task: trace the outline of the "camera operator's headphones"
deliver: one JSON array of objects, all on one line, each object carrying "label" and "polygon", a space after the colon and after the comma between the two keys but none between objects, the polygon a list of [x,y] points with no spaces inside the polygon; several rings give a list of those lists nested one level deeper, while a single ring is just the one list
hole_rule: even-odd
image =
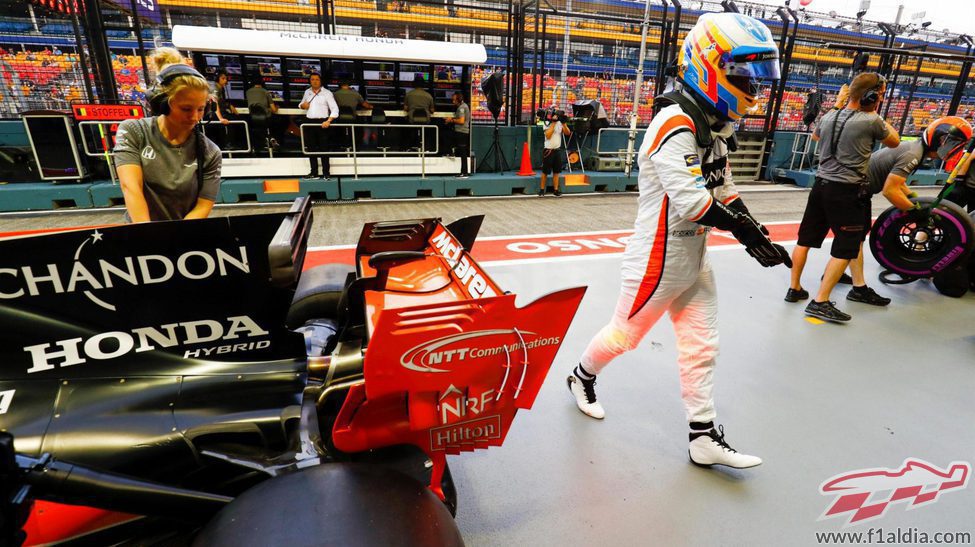
[{"label": "camera operator's headphones", "polygon": [[154,84],[147,93],[147,99],[152,115],[165,115],[170,113],[169,97],[163,91],[164,88],[177,78],[181,76],[194,76],[205,80],[202,74],[192,67],[182,63],[176,63],[165,67],[158,74]]},{"label": "camera operator's headphones", "polygon": [[865,91],[859,102],[861,105],[869,107],[879,102],[881,99],[880,91],[887,83],[884,77],[878,74],[877,77],[877,83],[872,87]]}]

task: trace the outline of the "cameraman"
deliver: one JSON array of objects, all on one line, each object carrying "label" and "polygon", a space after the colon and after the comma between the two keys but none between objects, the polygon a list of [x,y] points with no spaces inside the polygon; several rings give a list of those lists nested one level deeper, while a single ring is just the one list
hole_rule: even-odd
[{"label": "cameraman", "polygon": [[[886,89],[886,81],[878,73],[861,73],[852,80],[849,89],[849,101],[845,108],[827,113],[816,127],[813,138],[820,141],[821,160],[799,229],[798,241],[792,255],[791,283],[784,300],[792,303],[809,297],[801,285],[801,275],[811,246],[819,249],[830,229],[834,235],[830,259],[815,299],[805,309],[806,315],[833,322],[848,322],[852,316],[837,309],[829,299],[831,292],[852,259],[857,258],[862,243],[870,227],[870,193],[868,177],[868,165],[874,144],[878,141],[892,149],[900,144],[899,134],[877,113]],[[876,295],[867,285],[857,286],[855,282],[848,299],[859,301],[872,298]]]},{"label": "cameraman", "polygon": [[547,174],[553,174],[553,181],[554,195],[558,197],[562,195],[559,186],[559,175],[562,169],[562,135],[570,136],[571,132],[565,124],[567,120],[564,111],[557,110],[551,108],[547,110],[539,112],[543,125],[545,137],[542,164],[542,172],[540,183],[539,197],[546,196]]}]

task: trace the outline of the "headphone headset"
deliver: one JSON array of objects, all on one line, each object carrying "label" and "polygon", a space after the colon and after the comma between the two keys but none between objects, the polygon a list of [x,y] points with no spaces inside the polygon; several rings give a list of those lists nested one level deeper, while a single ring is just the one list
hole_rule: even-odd
[{"label": "headphone headset", "polygon": [[182,63],[168,65],[159,72],[152,88],[147,92],[147,101],[149,104],[152,115],[165,115],[170,113],[169,98],[164,92],[163,89],[174,80],[181,76],[191,76],[198,77],[205,80],[201,73],[192,67]]},{"label": "headphone headset", "polygon": [[866,91],[864,93],[859,102],[863,106],[871,106],[879,102],[881,98],[880,91],[886,84],[886,80],[879,73],[877,76],[877,83],[872,87]]}]

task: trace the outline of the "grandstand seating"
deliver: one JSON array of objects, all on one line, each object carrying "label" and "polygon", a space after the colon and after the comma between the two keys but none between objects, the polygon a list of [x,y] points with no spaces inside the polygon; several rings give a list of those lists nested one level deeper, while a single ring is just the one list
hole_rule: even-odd
[{"label": "grandstand seating", "polygon": [[[582,99],[600,99],[615,124],[625,123],[632,108],[633,81],[638,61],[631,55],[615,58],[611,55],[600,55],[590,52],[572,52],[568,58],[565,92],[560,98],[561,106]],[[778,129],[804,129],[801,119],[806,94],[813,86],[831,96],[847,79],[840,75],[853,61],[849,54],[798,42],[795,47],[793,66],[779,119]],[[450,9],[443,5],[355,0],[335,0],[336,15],[345,21],[368,20],[378,11],[406,11],[419,22],[426,24],[432,21],[446,29],[459,27],[498,30],[505,17],[503,12],[459,6]],[[50,55],[33,54],[28,61],[22,53],[3,56],[21,80],[30,80],[30,94],[50,94],[57,99],[68,94],[47,89],[55,83],[70,90],[74,86],[80,87],[79,68],[72,54]],[[921,74],[932,77],[913,89],[913,100],[907,116],[909,131],[915,131],[944,111],[954,87],[944,83],[937,84],[933,77],[958,75],[958,63],[928,60],[921,64]],[[639,39],[639,25],[590,19],[581,14],[565,19],[560,15],[548,17],[547,34],[561,38],[567,20],[574,39],[595,41],[610,38],[618,45],[624,43],[632,51]],[[73,26],[62,20],[46,20],[36,33],[31,22],[6,18],[0,20],[0,35],[23,35],[33,40],[24,43],[65,47],[74,42]],[[122,98],[137,100],[144,96],[141,60],[134,56],[114,55],[113,66]],[[655,59],[647,59],[644,66],[646,103],[637,108],[643,123],[649,118],[653,75],[659,70]],[[535,106],[552,105],[557,82],[549,75],[539,81],[541,92]],[[134,34],[127,30],[109,29],[110,46],[114,48],[134,47]],[[897,99],[890,103],[888,118],[897,122],[904,113],[909,90],[902,86]],[[562,52],[547,52],[542,60],[543,71],[561,74]],[[507,52],[504,48],[489,47],[486,67],[504,66]],[[490,116],[480,103],[484,100],[476,93],[472,100],[475,120],[490,121]],[[142,37],[150,41],[159,36],[166,40],[172,35],[170,29],[143,29]],[[523,118],[530,118],[531,99],[528,92],[523,99]],[[812,31],[846,37],[846,31],[808,27]],[[306,6],[298,0],[275,0],[275,4],[294,5],[297,10]],[[192,6],[190,0],[166,0],[171,7]],[[650,45],[659,41],[659,29],[650,28]],[[532,77],[527,75],[521,84],[526,91],[532,88]],[[975,89],[962,100],[964,104],[975,103]],[[473,87],[479,89],[480,71],[475,71]],[[525,66],[530,69],[533,59],[529,54],[525,59]],[[879,59],[872,55],[870,66],[875,66]],[[774,33],[778,22],[768,21]],[[525,27],[530,34],[533,30],[530,20]],[[827,69],[817,78],[812,72]],[[912,65],[904,69],[913,73]]]},{"label": "grandstand seating", "polygon": [[[72,100],[79,100],[83,98],[82,91],[81,69],[75,54],[71,53],[64,54],[57,50],[46,50],[38,52],[17,52],[0,55],[0,62],[12,70],[21,84],[12,94],[17,100],[10,103],[20,102],[23,110],[34,109],[66,109]],[[141,61],[138,56],[113,54],[113,68],[118,86],[119,95],[121,100],[140,100],[144,98],[145,92]],[[9,86],[13,84],[13,79],[4,77],[3,81],[10,92]],[[3,111],[13,108],[12,105]]]}]

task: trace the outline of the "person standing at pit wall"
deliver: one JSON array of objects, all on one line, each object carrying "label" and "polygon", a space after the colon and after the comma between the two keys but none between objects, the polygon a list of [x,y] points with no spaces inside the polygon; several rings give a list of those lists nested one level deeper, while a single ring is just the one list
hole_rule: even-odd
[{"label": "person standing at pit wall", "polygon": [[160,47],[151,54],[150,61],[157,71],[156,83],[148,95],[153,117],[122,121],[117,131],[114,158],[126,207],[126,222],[137,222],[206,218],[211,211],[219,193],[222,162],[220,148],[203,134],[200,125],[209,97],[210,89],[207,81],[199,72],[187,65],[177,49]]},{"label": "person standing at pit wall", "polygon": [[458,91],[452,95],[452,101],[455,107],[454,115],[446,120],[446,124],[450,125],[451,129],[449,133],[450,152],[458,156],[461,163],[461,171],[457,178],[468,178],[469,174],[469,169],[468,164],[469,160],[470,126],[471,116],[470,109],[465,100],[462,92]]},{"label": "person standing at pit wall", "polygon": [[[299,107],[307,112],[304,123],[318,125],[304,129],[306,148],[310,151],[329,151],[330,124],[339,116],[339,110],[332,92],[322,86],[321,74],[313,73],[309,77],[310,87],[304,93]],[[310,172],[305,178],[319,178],[319,163],[321,163],[321,179],[330,180],[330,164],[328,155],[311,155],[309,159],[310,163]]]}]

